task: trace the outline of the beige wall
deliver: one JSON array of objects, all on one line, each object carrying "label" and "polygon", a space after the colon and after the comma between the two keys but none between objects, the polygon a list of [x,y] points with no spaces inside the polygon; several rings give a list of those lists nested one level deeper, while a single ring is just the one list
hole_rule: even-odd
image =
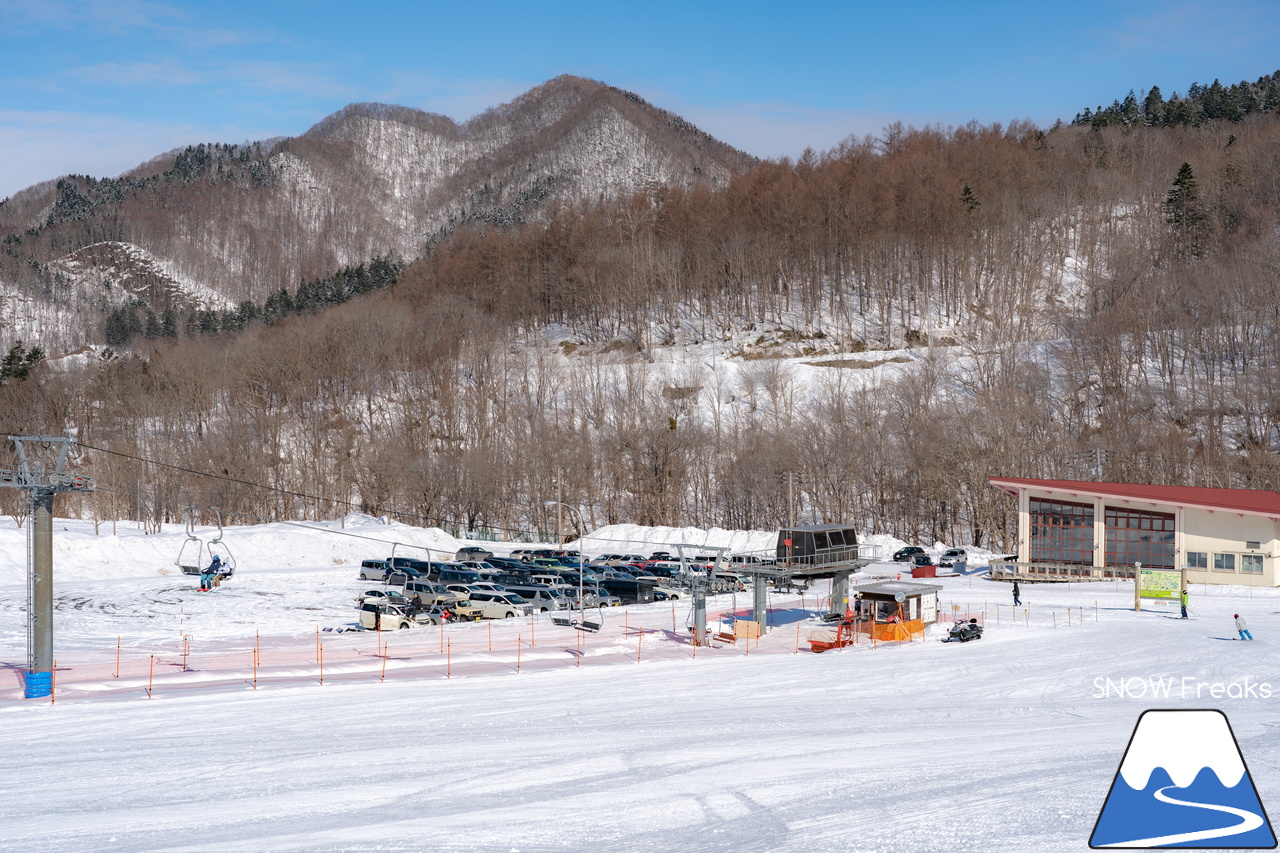
[{"label": "beige wall", "polygon": [[[1175,558],[1177,567],[1185,565],[1187,551],[1207,553],[1209,571],[1188,571],[1188,580],[1193,583],[1234,584],[1279,587],[1277,565],[1280,561],[1280,523],[1264,517],[1177,507],[1165,504],[1136,501],[1125,501],[1030,488],[1021,491],[1019,497],[1019,561],[1030,562],[1029,500],[1035,498],[1094,504],[1095,515],[1095,543],[1094,566],[1105,565],[1105,509],[1107,505],[1175,514],[1176,518]],[[1241,556],[1245,554],[1260,554],[1264,557],[1262,575],[1241,573]],[[1229,572],[1212,570],[1215,553],[1234,554],[1235,571]],[[1249,549],[1244,546],[1251,541],[1258,541],[1259,549]]]},{"label": "beige wall", "polygon": [[[1276,567],[1278,553],[1277,523],[1266,518],[1188,508],[1183,511],[1185,527],[1178,556],[1180,566],[1186,562],[1186,552],[1191,551],[1208,553],[1209,571],[1188,571],[1189,581],[1196,583],[1231,583],[1259,586],[1277,586]],[[1263,574],[1242,574],[1240,556],[1244,554],[1263,554]],[[1212,570],[1214,553],[1235,554],[1235,572],[1229,572]],[[1259,549],[1249,549],[1244,546],[1250,541],[1258,541]]]}]

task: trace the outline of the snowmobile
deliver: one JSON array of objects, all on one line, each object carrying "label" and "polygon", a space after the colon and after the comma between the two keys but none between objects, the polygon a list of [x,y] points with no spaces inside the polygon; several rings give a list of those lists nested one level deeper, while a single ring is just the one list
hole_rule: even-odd
[{"label": "snowmobile", "polygon": [[983,626],[977,623],[976,618],[972,618],[967,622],[960,622],[951,626],[948,633],[948,637],[943,641],[952,642],[966,642],[981,638],[983,633]]}]

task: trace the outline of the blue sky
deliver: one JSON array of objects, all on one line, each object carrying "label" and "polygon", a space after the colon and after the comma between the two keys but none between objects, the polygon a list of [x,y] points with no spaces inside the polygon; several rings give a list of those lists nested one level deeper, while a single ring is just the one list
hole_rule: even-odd
[{"label": "blue sky", "polygon": [[876,133],[889,122],[958,124],[1028,118],[1042,125],[1155,84],[1167,95],[1197,82],[1251,80],[1280,68],[1280,4],[1274,0],[1018,2],[908,2],[738,3],[652,0],[634,4],[569,2],[315,2],[0,0],[0,197],[67,172],[112,176],[173,147],[203,141],[232,142],[297,134],[350,101],[379,101],[407,105],[464,119],[564,72],[588,77],[637,92],[735,146],[763,157],[795,156],[808,146],[824,151],[851,134]]}]

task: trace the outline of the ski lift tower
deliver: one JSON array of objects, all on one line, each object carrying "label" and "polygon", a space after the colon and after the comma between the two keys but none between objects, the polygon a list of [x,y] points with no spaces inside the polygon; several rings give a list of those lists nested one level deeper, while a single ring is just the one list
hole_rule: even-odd
[{"label": "ski lift tower", "polygon": [[52,559],[53,503],[55,493],[64,492],[92,493],[96,485],[93,479],[66,473],[65,469],[69,453],[74,443],[73,433],[69,431],[65,436],[7,436],[15,445],[17,469],[0,469],[0,485],[25,491],[28,502],[27,557],[27,608],[28,658],[24,692],[26,699],[50,696],[52,689],[53,659],[53,582]]}]

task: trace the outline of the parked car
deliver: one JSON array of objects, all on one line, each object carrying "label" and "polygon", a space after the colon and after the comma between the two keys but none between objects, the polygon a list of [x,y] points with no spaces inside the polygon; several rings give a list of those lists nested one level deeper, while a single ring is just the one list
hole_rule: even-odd
[{"label": "parked car", "polygon": [[389,586],[395,586],[402,587],[412,581],[427,580],[427,575],[415,569],[407,567],[399,567],[390,569],[383,578],[383,582]]},{"label": "parked car", "polygon": [[615,607],[622,606],[623,601],[620,597],[602,589],[596,589],[588,590],[583,594],[587,601],[587,606],[608,607]]},{"label": "parked car", "polygon": [[378,630],[383,631],[404,629],[414,627],[420,624],[430,624],[430,614],[424,613],[418,615],[425,617],[422,622],[410,614],[407,608],[400,604],[380,602],[370,600],[362,604],[359,619],[360,626],[368,630]]},{"label": "parked car", "polygon": [[669,552],[663,551],[655,551],[649,555],[649,561],[668,561],[672,559],[672,557]]},{"label": "parked car", "polygon": [[455,560],[459,561],[476,560],[484,560],[494,555],[487,549],[477,546],[467,546],[458,550],[455,555]]},{"label": "parked car", "polygon": [[469,596],[457,600],[450,604],[443,605],[442,609],[450,615],[453,621],[477,621],[483,618],[483,610],[470,600]]},{"label": "parked car", "polygon": [[569,603],[566,597],[548,587],[540,585],[536,586],[518,586],[508,587],[506,593],[514,593],[531,605],[534,612],[547,612],[568,609]]},{"label": "parked car", "polygon": [[[686,593],[676,588],[662,585],[654,586],[654,592],[655,600],[678,600]],[[664,598],[658,598],[659,594],[663,594]]]},{"label": "parked car", "polygon": [[967,556],[965,549],[959,548],[953,548],[947,550],[938,560],[937,565],[941,568],[947,568],[952,567],[958,562],[966,562]]},{"label": "parked car", "polygon": [[500,570],[515,568],[521,568],[525,566],[521,560],[508,557],[501,557],[491,556],[483,560],[495,569]]},{"label": "parked car", "polygon": [[917,555],[921,555],[926,553],[922,547],[916,546],[906,546],[894,552],[892,559],[896,562],[913,562]]},{"label": "parked car", "polygon": [[502,593],[474,592],[471,597],[471,603],[480,610],[482,617],[490,619],[511,618],[518,616],[528,616],[532,611],[532,606],[517,594],[506,592]]},{"label": "parked car", "polygon": [[385,577],[387,572],[390,568],[390,563],[385,560],[364,560],[361,564],[359,575],[359,580],[373,580],[382,581]]},{"label": "parked car", "polygon": [[361,608],[366,602],[395,603],[408,606],[408,599],[400,592],[393,589],[371,589],[357,596],[355,600],[357,608]]},{"label": "parked car", "polygon": [[424,574],[430,573],[430,562],[426,560],[422,560],[408,557],[393,557],[388,560],[393,568],[397,568],[406,567],[414,569]]},{"label": "parked car", "polygon": [[450,590],[443,585],[433,581],[422,579],[408,581],[404,586],[404,597],[411,599],[416,593],[424,605],[439,604],[448,604],[457,600],[459,596],[456,592]]},{"label": "parked car", "polygon": [[507,591],[505,586],[499,583],[490,581],[483,581],[475,584],[468,585],[468,595],[478,591],[481,592],[495,592],[499,593]]},{"label": "parked car", "polygon": [[455,562],[432,562],[434,580],[443,584],[456,583],[469,584],[481,582],[481,576],[475,571]]}]

